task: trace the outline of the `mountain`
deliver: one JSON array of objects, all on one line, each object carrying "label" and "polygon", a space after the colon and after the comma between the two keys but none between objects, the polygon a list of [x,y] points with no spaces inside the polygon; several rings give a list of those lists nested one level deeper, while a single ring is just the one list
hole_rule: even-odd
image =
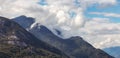
[{"label": "mountain", "polygon": [[103,50],[116,58],[120,58],[120,46],[118,46],[114,47],[104,48]]},{"label": "mountain", "polygon": [[67,39],[63,39],[59,37],[58,37],[51,32],[51,31],[44,26],[41,25],[39,30],[38,27],[39,26],[36,26],[32,29],[29,31],[41,40],[46,42],[56,47],[62,51],[63,51],[68,55],[72,57],[70,58],[114,58],[103,51],[99,49],[96,49],[91,45],[85,41],[80,37],[79,36],[73,37]]},{"label": "mountain", "polygon": [[27,31],[25,29],[15,22],[9,19],[2,17],[0,17],[0,58],[69,58],[69,57],[59,50],[52,46],[38,39],[33,35]]},{"label": "mountain", "polygon": [[[77,36],[66,39],[63,39],[53,34],[49,29],[44,26],[43,25],[39,26],[39,23],[37,24],[31,29],[28,31],[31,33],[41,40],[48,43],[53,46],[59,49],[68,55],[72,58],[115,58],[109,55],[103,51],[99,49],[94,48],[94,47],[82,39],[81,37]],[[61,31],[57,30],[57,33],[60,34],[60,32]],[[20,21],[15,21],[18,22]],[[15,20],[14,18],[13,20]],[[22,20],[21,18],[20,20]],[[28,21],[28,18],[27,19]]]},{"label": "mountain", "polygon": [[24,15],[17,17],[12,20],[14,21],[21,25],[23,28],[28,29],[29,29],[31,25],[35,22],[34,18],[24,16]]}]

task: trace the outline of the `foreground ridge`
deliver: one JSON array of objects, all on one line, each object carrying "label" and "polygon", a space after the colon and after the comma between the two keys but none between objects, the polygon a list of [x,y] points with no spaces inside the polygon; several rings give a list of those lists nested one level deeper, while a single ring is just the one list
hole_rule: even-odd
[{"label": "foreground ridge", "polygon": [[56,48],[40,40],[39,40],[34,36],[30,33],[28,32],[18,24],[15,22],[3,17],[0,17],[0,58],[70,58],[67,56],[62,52]]}]

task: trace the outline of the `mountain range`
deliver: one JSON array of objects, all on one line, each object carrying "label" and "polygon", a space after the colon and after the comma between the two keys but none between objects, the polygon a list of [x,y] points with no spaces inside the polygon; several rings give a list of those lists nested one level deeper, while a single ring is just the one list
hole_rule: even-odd
[{"label": "mountain range", "polygon": [[33,35],[27,31],[17,23],[9,19],[2,17],[0,17],[0,58],[69,58],[66,54],[62,52],[58,49],[52,46],[51,45],[44,42],[38,39]]},{"label": "mountain range", "polygon": [[[49,44],[60,50],[70,57],[73,58],[115,58],[111,56],[105,52],[99,49],[94,48],[92,45],[83,40],[84,39],[78,36],[75,36],[70,38],[64,39],[57,36],[53,33],[46,27],[42,25],[39,25],[39,23],[37,23],[31,28],[32,24],[33,24],[35,23],[35,19],[30,17],[22,16],[18,17],[11,19],[19,24],[29,32],[31,33],[40,40]],[[55,31],[59,34],[62,33],[58,30]]]}]

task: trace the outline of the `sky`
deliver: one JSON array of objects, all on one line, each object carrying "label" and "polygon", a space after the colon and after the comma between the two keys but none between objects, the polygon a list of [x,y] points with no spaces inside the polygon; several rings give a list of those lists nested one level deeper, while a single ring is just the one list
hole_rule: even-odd
[{"label": "sky", "polygon": [[68,38],[72,36],[80,36],[84,38],[84,40],[85,40],[94,46],[94,47],[102,49],[105,48],[117,46],[120,46],[120,11],[120,1],[118,0],[0,0],[0,16],[1,16],[9,18],[14,18],[22,15],[26,15],[27,17],[31,17],[35,18],[36,22],[31,26],[31,28],[37,23],[41,24],[39,25],[44,25],[50,29],[53,33],[57,35],[58,34],[55,31],[56,29],[60,31],[62,35],[58,35],[59,36],[63,38]]},{"label": "sky", "polygon": [[[120,7],[119,3],[120,5],[119,0],[116,1],[118,1],[117,4],[117,5],[107,7],[103,8],[100,8],[96,5],[89,7],[88,8],[85,12],[85,16],[88,18],[99,17],[105,18],[109,18],[111,22],[116,23],[120,23],[120,18],[119,20],[120,16],[119,13],[120,15],[120,10],[119,12],[120,8]],[[94,14],[90,14],[90,12],[103,12],[104,13],[105,12],[109,14],[112,13],[117,15],[115,16],[119,16],[118,17],[112,16],[105,16],[101,14],[98,15]]]}]

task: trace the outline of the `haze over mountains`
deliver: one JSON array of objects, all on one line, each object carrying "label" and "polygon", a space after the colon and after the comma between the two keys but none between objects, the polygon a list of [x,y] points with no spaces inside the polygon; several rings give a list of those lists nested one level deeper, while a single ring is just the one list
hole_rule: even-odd
[{"label": "haze over mountains", "polygon": [[[79,57],[84,58],[112,58],[111,56],[107,56],[105,55],[109,55],[107,54],[103,51],[99,49],[96,49],[91,45],[85,41],[80,37],[77,36],[66,39],[63,39],[55,35],[48,29],[44,26],[43,25],[39,25],[39,23],[35,25],[31,28],[30,28],[33,23],[34,23],[34,19],[29,17],[21,16],[13,19],[12,20],[17,22],[23,27],[28,30],[28,31],[34,35],[39,39],[50,44],[55,47],[61,50],[62,51],[66,52],[65,53],[73,58],[81,58]],[[60,31],[59,30],[55,31],[59,34],[60,34]],[[27,23],[29,24],[25,24],[26,22],[30,22],[32,24]],[[29,27],[24,27],[27,26]],[[29,28],[31,29],[28,29]]]},{"label": "haze over mountains", "polygon": [[111,47],[102,49],[105,51],[116,58],[119,58],[120,56],[120,46],[115,46],[117,47]]}]

